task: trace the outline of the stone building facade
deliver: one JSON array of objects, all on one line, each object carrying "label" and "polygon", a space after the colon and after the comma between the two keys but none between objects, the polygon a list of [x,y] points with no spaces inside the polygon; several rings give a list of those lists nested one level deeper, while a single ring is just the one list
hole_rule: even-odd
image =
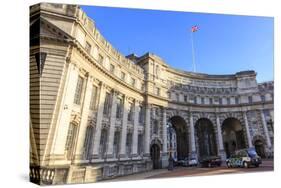
[{"label": "stone building facade", "polygon": [[167,125],[171,124],[175,130],[176,138],[175,145],[177,158],[194,157],[201,159],[207,156],[218,155],[224,158],[237,149],[253,147],[264,157],[272,156],[273,150],[273,82],[257,83],[255,71],[244,71],[229,75],[210,75],[177,70],[171,67],[155,54],[149,53],[139,56],[132,54],[125,57],[120,53],[104,38],[96,27],[94,22],[77,5],[69,5],[42,3],[30,7],[30,149],[30,177],[33,182],[44,184],[53,184],[91,182],[159,168],[167,168],[170,148]]}]

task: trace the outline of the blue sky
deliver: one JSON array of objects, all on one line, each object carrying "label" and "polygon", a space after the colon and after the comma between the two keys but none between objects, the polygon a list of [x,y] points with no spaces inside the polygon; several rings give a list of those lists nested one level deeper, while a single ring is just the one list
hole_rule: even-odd
[{"label": "blue sky", "polygon": [[100,7],[92,6],[81,6],[87,15],[95,21],[98,28],[104,37],[119,51],[124,55],[134,53],[140,56],[147,52],[153,53],[159,56],[168,64],[172,67],[188,71],[193,71],[190,29],[193,25],[197,25],[200,29],[194,35],[194,46],[195,52],[196,72],[211,74],[233,74],[239,71],[246,70],[254,70],[258,73],[257,78],[258,82],[273,80],[273,39],[273,27],[274,21],[271,17],[240,16],[217,14],[208,14],[184,12],[133,9]]}]

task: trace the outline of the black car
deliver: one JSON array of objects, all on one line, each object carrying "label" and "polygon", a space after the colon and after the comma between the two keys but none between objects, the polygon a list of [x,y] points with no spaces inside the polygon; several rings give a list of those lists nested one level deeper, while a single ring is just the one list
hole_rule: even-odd
[{"label": "black car", "polygon": [[256,154],[255,148],[247,148],[249,149],[244,149],[236,151],[235,152],[235,153],[230,156],[226,161],[227,168],[228,167],[241,167],[248,168],[251,166],[260,167],[258,166],[262,163],[261,158],[257,153]]},{"label": "black car", "polygon": [[201,167],[216,167],[221,166],[222,162],[221,157],[219,156],[209,156],[202,158],[200,161]]}]

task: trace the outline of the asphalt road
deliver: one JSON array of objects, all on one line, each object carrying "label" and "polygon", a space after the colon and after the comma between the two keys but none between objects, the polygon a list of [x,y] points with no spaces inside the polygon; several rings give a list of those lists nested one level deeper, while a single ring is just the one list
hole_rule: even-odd
[{"label": "asphalt road", "polygon": [[216,175],[220,174],[239,173],[256,172],[273,171],[273,161],[263,161],[263,163],[259,166],[261,167],[239,168],[228,168],[224,165],[220,167],[205,168],[191,167],[188,168],[182,167],[175,168],[173,171],[169,171],[165,173],[152,176],[146,178],[162,178],[173,177],[192,176],[197,176]]},{"label": "asphalt road", "polygon": [[173,169],[175,170],[169,171],[166,169],[162,169],[154,170],[147,172],[130,175],[116,178],[114,179],[108,180],[104,180],[113,182],[116,181],[137,180],[143,179],[162,178],[177,177],[198,176],[204,176],[215,175],[224,174],[237,173],[241,173],[260,172],[273,171],[274,169],[273,161],[271,160],[264,160],[260,167],[240,168],[227,168],[224,164],[220,167],[205,168],[195,167],[177,167]]}]

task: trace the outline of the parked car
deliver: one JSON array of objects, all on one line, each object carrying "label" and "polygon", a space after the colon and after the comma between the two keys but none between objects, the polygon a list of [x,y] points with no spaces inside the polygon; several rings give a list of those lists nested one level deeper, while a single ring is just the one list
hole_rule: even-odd
[{"label": "parked car", "polygon": [[222,161],[220,156],[209,156],[202,158],[200,161],[201,167],[210,167],[221,166]]},{"label": "parked car", "polygon": [[255,148],[247,148],[249,149],[244,149],[235,151],[235,153],[231,155],[227,160],[226,158],[226,163],[227,167],[241,167],[248,168],[251,166],[259,167],[260,164],[262,164],[262,162],[261,158],[256,152]]},{"label": "parked car", "polygon": [[188,166],[197,166],[198,164],[198,162],[196,158],[190,158],[188,162]]},{"label": "parked car", "polygon": [[188,165],[188,159],[186,156],[186,158],[178,160],[178,166],[182,166],[187,167]]}]

